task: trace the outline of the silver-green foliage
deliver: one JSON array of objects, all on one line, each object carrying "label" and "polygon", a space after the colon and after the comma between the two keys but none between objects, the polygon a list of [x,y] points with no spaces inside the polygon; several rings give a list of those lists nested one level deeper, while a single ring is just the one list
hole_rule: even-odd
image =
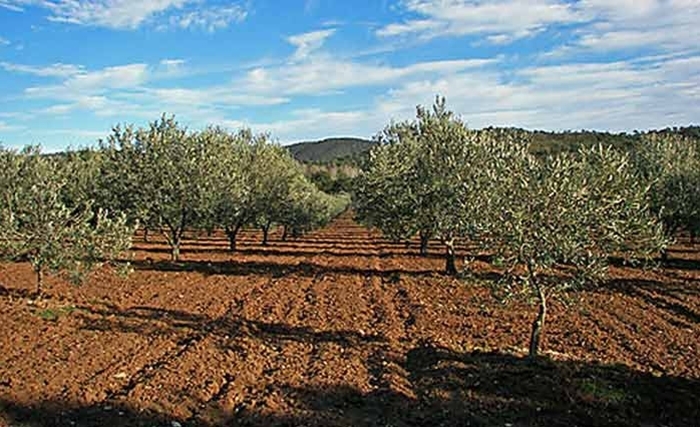
[{"label": "silver-green foliage", "polygon": [[249,225],[260,227],[263,231],[263,243],[267,243],[269,230],[274,225],[282,225],[295,236],[324,224],[336,213],[333,207],[327,206],[337,199],[322,192],[308,180],[298,162],[282,147],[272,142],[267,134],[254,134],[247,128],[231,134],[220,128],[210,128],[201,133],[200,137],[206,139],[216,155],[210,170],[215,171],[213,203],[210,213],[210,222],[224,229],[229,239],[230,249],[235,251],[237,234],[242,227]]},{"label": "silver-green foliage", "polygon": [[42,156],[37,148],[29,147],[20,152],[0,150],[0,256],[4,259],[29,261],[37,274],[37,293],[41,292],[42,276],[44,272],[56,273],[63,272],[75,281],[80,281],[92,269],[103,262],[113,260],[130,247],[133,228],[127,225],[125,215],[111,215],[104,209],[93,209],[94,201],[87,196],[74,193],[69,204],[65,201],[68,183],[75,178],[53,160]]},{"label": "silver-green foliage", "polygon": [[693,235],[700,233],[700,141],[676,135],[649,133],[642,136],[641,140],[634,150],[635,163],[641,175],[650,185],[649,201],[653,210],[663,223],[668,236],[672,237],[676,232],[682,229],[689,232]]},{"label": "silver-green foliage", "polygon": [[[638,177],[627,155],[609,148],[598,146],[581,150],[575,155],[562,154],[542,159],[530,155],[526,147],[519,150],[502,147],[501,154],[483,166],[489,170],[488,207],[482,210],[480,222],[483,233],[482,243],[510,265],[524,268],[526,281],[538,298],[540,311],[533,325],[530,346],[531,357],[537,355],[541,331],[544,327],[547,297],[554,293],[580,285],[587,281],[597,281],[604,275],[610,255],[617,255],[628,258],[650,258],[659,252],[666,243],[662,230],[649,209],[647,201],[649,186]],[[554,274],[556,269],[563,266],[573,271],[574,279],[568,279]]]},{"label": "silver-green foliage", "polygon": [[[431,111],[419,107],[416,121],[389,125],[379,136],[380,146],[373,151],[361,179],[355,202],[358,218],[395,238],[406,238],[418,233],[424,236],[440,238],[447,247],[447,273],[454,273],[454,239],[464,237],[478,243],[509,267],[509,271],[525,271],[526,282],[539,300],[540,312],[533,324],[530,353],[536,356],[546,316],[546,302],[549,295],[586,282],[599,280],[605,273],[609,257],[648,258],[656,254],[666,243],[662,230],[648,206],[650,185],[640,177],[626,154],[600,146],[581,150],[577,153],[540,158],[530,154],[529,140],[523,132],[510,129],[470,131],[446,109],[443,100],[438,99]],[[556,274],[563,267],[573,279]],[[514,289],[504,281],[506,291]]]},{"label": "silver-green foliage", "polygon": [[438,98],[431,109],[417,107],[417,117],[414,121],[391,124],[377,137],[380,145],[371,152],[368,164],[360,179],[355,197],[355,207],[358,219],[366,224],[379,228],[384,234],[396,239],[407,239],[418,233],[421,238],[421,252],[424,253],[428,238],[439,238],[446,246],[446,271],[451,274],[456,273],[454,246],[456,238],[475,236],[479,230],[476,221],[484,195],[482,188],[484,171],[480,168],[485,156],[484,141],[489,139],[487,134],[470,130],[446,108],[444,99]]},{"label": "silver-green foliage", "polygon": [[104,162],[103,152],[89,148],[74,150],[69,150],[53,157],[60,174],[68,178],[61,189],[62,197],[67,206],[72,207],[80,205],[81,202],[87,199],[94,201],[94,209],[105,208],[116,214],[120,209],[113,208],[103,202],[103,196],[100,190],[99,182],[101,178]]},{"label": "silver-green foliage", "polygon": [[289,232],[293,237],[297,237],[318,227],[326,225],[329,221],[337,216],[346,209],[350,202],[349,195],[331,195],[320,191],[304,174],[298,173],[291,181],[288,192],[282,204],[283,208],[279,220],[285,231],[283,238],[284,240]]},{"label": "silver-green foliage", "polygon": [[213,165],[216,159],[216,154],[206,140],[180,126],[174,118],[164,116],[147,127],[133,131],[133,127],[115,128],[104,147],[112,163],[108,170],[110,179],[105,184],[108,192],[113,189],[115,194],[121,194],[123,199],[115,203],[120,204],[137,219],[150,226],[162,231],[172,250],[171,256],[174,261],[179,259],[181,242],[186,228],[194,224],[211,209],[214,194]]}]

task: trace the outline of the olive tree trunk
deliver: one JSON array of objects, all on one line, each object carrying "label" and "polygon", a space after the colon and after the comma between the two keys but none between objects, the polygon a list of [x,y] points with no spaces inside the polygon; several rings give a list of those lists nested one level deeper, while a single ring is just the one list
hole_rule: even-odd
[{"label": "olive tree trunk", "polygon": [[268,244],[269,230],[271,226],[271,221],[269,221],[262,225],[263,236],[262,245],[267,246]]},{"label": "olive tree trunk", "polygon": [[180,237],[176,237],[173,241],[172,245],[171,256],[171,261],[175,261],[175,262],[179,261],[180,255],[180,249],[181,241]]},{"label": "olive tree trunk", "polygon": [[180,253],[180,249],[183,231],[182,229],[176,228],[170,228],[169,232],[163,231],[163,234],[171,248],[171,261],[175,262],[179,261]]},{"label": "olive tree trunk", "polygon": [[543,334],[545,323],[547,307],[546,304],[546,296],[537,278],[533,268],[529,263],[528,268],[529,282],[535,291],[537,295],[539,306],[538,314],[535,320],[533,321],[532,326],[529,349],[529,358],[536,358],[539,353],[539,347],[541,338]]},{"label": "olive tree trunk", "polygon": [[423,256],[427,256],[428,252],[429,235],[426,233],[421,232],[420,235],[420,255]]},{"label": "olive tree trunk", "polygon": [[171,222],[166,219],[165,221],[169,231],[169,233],[165,232],[163,233],[171,247],[171,261],[178,262],[180,257],[180,248],[185,228],[187,224],[188,215],[186,211],[182,211],[179,222]]},{"label": "olive tree trunk", "polygon": [[43,279],[42,266],[37,266],[39,267],[35,267],[36,279],[36,298],[40,298],[42,294],[42,285]]},{"label": "olive tree trunk", "polygon": [[445,258],[446,264],[445,270],[446,274],[452,276],[457,275],[458,271],[456,265],[456,257],[454,245],[454,238],[449,238],[444,241],[446,248]]},{"label": "olive tree trunk", "polygon": [[226,227],[226,234],[228,238],[229,242],[229,250],[230,252],[234,252],[236,251],[237,241],[237,236],[241,228],[241,224],[237,224],[237,225],[231,228],[232,227]]}]

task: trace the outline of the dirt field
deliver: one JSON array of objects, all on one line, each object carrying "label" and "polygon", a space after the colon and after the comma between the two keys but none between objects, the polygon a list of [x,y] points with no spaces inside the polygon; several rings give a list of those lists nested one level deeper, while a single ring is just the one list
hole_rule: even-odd
[{"label": "dirt field", "polygon": [[135,272],[125,280],[106,270],[97,271],[86,285],[77,288],[54,278],[47,281],[48,300],[34,303],[28,297],[35,280],[28,264],[0,264],[0,424],[19,426],[126,425],[142,426],[235,425],[441,426],[464,425],[503,426],[571,426],[576,425],[691,426],[700,424],[700,246],[679,245],[672,250],[670,267],[648,271],[623,267],[613,267],[609,284],[583,293],[577,303],[552,302],[543,347],[550,360],[532,363],[523,358],[535,309],[522,301],[501,305],[480,278],[495,275],[486,263],[474,262],[474,279],[460,280],[444,277],[440,246],[435,243],[428,258],[416,256],[417,248],[387,242],[345,217],[299,241],[280,242],[275,234],[269,247],[260,247],[256,233],[244,234],[238,254],[229,254],[223,236],[203,237],[184,246],[182,263],[169,263],[167,246],[136,239]]}]

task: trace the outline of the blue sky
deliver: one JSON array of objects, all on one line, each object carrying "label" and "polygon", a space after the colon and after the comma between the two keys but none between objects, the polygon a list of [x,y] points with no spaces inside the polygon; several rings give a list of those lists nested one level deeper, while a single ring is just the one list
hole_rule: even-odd
[{"label": "blue sky", "polygon": [[620,131],[700,123],[700,0],[278,0],[211,1],[203,0],[0,0],[0,143],[12,147],[40,143],[47,151],[94,143],[118,123],[144,125],[166,111],[194,130],[213,123],[234,129],[244,126],[269,133],[283,143],[339,135],[370,137],[390,121],[412,118],[416,104],[430,104],[437,93],[446,96],[450,108],[460,114],[470,127],[511,126],[552,130],[589,129]]}]

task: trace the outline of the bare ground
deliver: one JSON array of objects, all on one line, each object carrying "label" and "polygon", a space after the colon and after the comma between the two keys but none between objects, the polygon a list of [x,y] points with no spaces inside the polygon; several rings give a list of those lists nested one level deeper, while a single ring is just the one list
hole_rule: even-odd
[{"label": "bare ground", "polygon": [[19,426],[288,425],[386,426],[456,425],[511,426],[631,425],[693,426],[700,420],[700,246],[686,243],[673,248],[668,266],[649,270],[614,266],[609,283],[552,305],[543,344],[547,358],[534,364],[523,357],[535,308],[520,300],[503,306],[483,282],[496,272],[486,262],[472,262],[470,279],[460,280],[442,276],[441,246],[433,243],[429,258],[417,257],[417,248],[392,243],[344,217],[302,239],[282,243],[275,233],[269,247],[259,246],[257,233],[245,232],[237,254],[227,253],[227,241],[219,233],[186,242],[181,263],[168,262],[169,251],[162,241],[135,244],[134,274],[122,279],[106,268],[97,272],[81,288],[50,278],[45,301],[30,300],[35,278],[27,264],[0,264],[0,424]]}]

